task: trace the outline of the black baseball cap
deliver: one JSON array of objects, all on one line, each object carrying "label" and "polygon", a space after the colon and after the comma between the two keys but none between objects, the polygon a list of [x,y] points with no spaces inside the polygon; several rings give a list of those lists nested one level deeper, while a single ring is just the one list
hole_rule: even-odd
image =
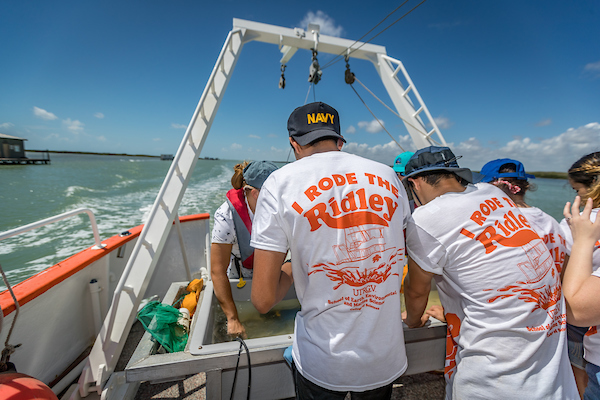
[{"label": "black baseball cap", "polygon": [[299,145],[304,146],[316,140],[324,137],[345,140],[340,133],[339,113],[332,107],[322,102],[313,102],[297,108],[292,112],[288,120],[288,126],[289,136],[293,138]]}]

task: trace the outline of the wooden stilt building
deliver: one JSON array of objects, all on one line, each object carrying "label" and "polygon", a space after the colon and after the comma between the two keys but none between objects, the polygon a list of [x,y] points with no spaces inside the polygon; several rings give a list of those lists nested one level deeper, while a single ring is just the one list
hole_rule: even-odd
[{"label": "wooden stilt building", "polygon": [[42,158],[28,158],[25,153],[24,141],[28,139],[21,138],[1,133],[0,134],[0,165],[45,164],[50,164],[49,152],[42,152]]}]

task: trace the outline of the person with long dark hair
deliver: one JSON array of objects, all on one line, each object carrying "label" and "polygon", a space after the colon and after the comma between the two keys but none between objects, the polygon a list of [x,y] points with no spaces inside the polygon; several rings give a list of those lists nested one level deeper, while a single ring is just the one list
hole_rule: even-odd
[{"label": "person with long dark hair", "polygon": [[[572,205],[568,202],[564,211],[566,218],[560,223],[565,233],[567,248],[570,253],[570,258],[564,272],[563,291],[568,307],[568,323],[580,327],[579,331],[583,349],[583,357],[586,363],[584,377],[577,380],[588,380],[583,399],[593,399],[600,398],[600,386],[597,375],[600,371],[600,334],[598,334],[598,325],[600,325],[600,303],[597,298],[600,288],[600,245],[593,235],[593,229],[598,223],[592,224],[597,218],[597,214],[600,207],[600,152],[593,152],[579,159],[568,169],[568,179],[571,186],[576,192],[577,196]],[[579,208],[582,203],[586,205],[584,212],[580,215]]]}]

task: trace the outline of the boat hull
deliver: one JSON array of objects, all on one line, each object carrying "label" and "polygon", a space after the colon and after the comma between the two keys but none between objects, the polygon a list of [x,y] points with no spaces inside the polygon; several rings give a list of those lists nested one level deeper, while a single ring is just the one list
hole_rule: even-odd
[{"label": "boat hull", "polygon": [[[18,371],[35,377],[51,387],[56,392],[69,382],[58,384],[73,369],[82,369],[84,359],[97,336],[111,303],[114,291],[143,227],[141,225],[129,230],[129,235],[124,236],[116,235],[102,242],[107,246],[97,250],[89,248],[49,268],[14,286],[13,290],[20,305],[20,311],[10,340],[10,344],[21,344],[10,359],[16,366]],[[146,291],[146,297],[155,296],[162,299],[173,281],[183,281],[188,279],[183,263],[181,247],[176,230],[171,229],[153,276]],[[180,218],[185,249],[192,274],[198,277],[202,268],[208,268],[206,238],[209,233],[209,214],[198,214]],[[0,335],[0,340],[4,342],[16,313],[13,299],[7,290],[0,294],[0,305],[4,314],[4,327]]]}]

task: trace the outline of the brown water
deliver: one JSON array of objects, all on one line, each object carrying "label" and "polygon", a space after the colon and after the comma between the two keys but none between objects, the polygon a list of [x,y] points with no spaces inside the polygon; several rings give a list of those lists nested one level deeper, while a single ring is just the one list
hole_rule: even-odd
[{"label": "brown water", "polygon": [[[296,314],[300,309],[300,302],[296,299],[282,301],[266,314],[260,314],[249,301],[235,302],[239,318],[246,330],[247,338],[250,339],[289,334],[294,333],[294,322]],[[217,300],[212,302],[214,321],[214,325],[211,344],[226,342],[232,339],[227,333],[226,318]]]},{"label": "brown water", "polygon": [[[239,317],[246,330],[248,339],[290,334],[294,333],[294,321],[296,314],[300,309],[300,304],[297,299],[291,299],[282,301],[266,314],[260,314],[249,301],[235,302]],[[232,339],[227,333],[226,318],[217,300],[212,302],[214,321],[214,325],[211,344],[226,342]],[[429,300],[427,309],[433,305],[441,305],[437,290],[432,290],[429,295]],[[404,295],[402,293],[402,311],[405,311]]]}]

